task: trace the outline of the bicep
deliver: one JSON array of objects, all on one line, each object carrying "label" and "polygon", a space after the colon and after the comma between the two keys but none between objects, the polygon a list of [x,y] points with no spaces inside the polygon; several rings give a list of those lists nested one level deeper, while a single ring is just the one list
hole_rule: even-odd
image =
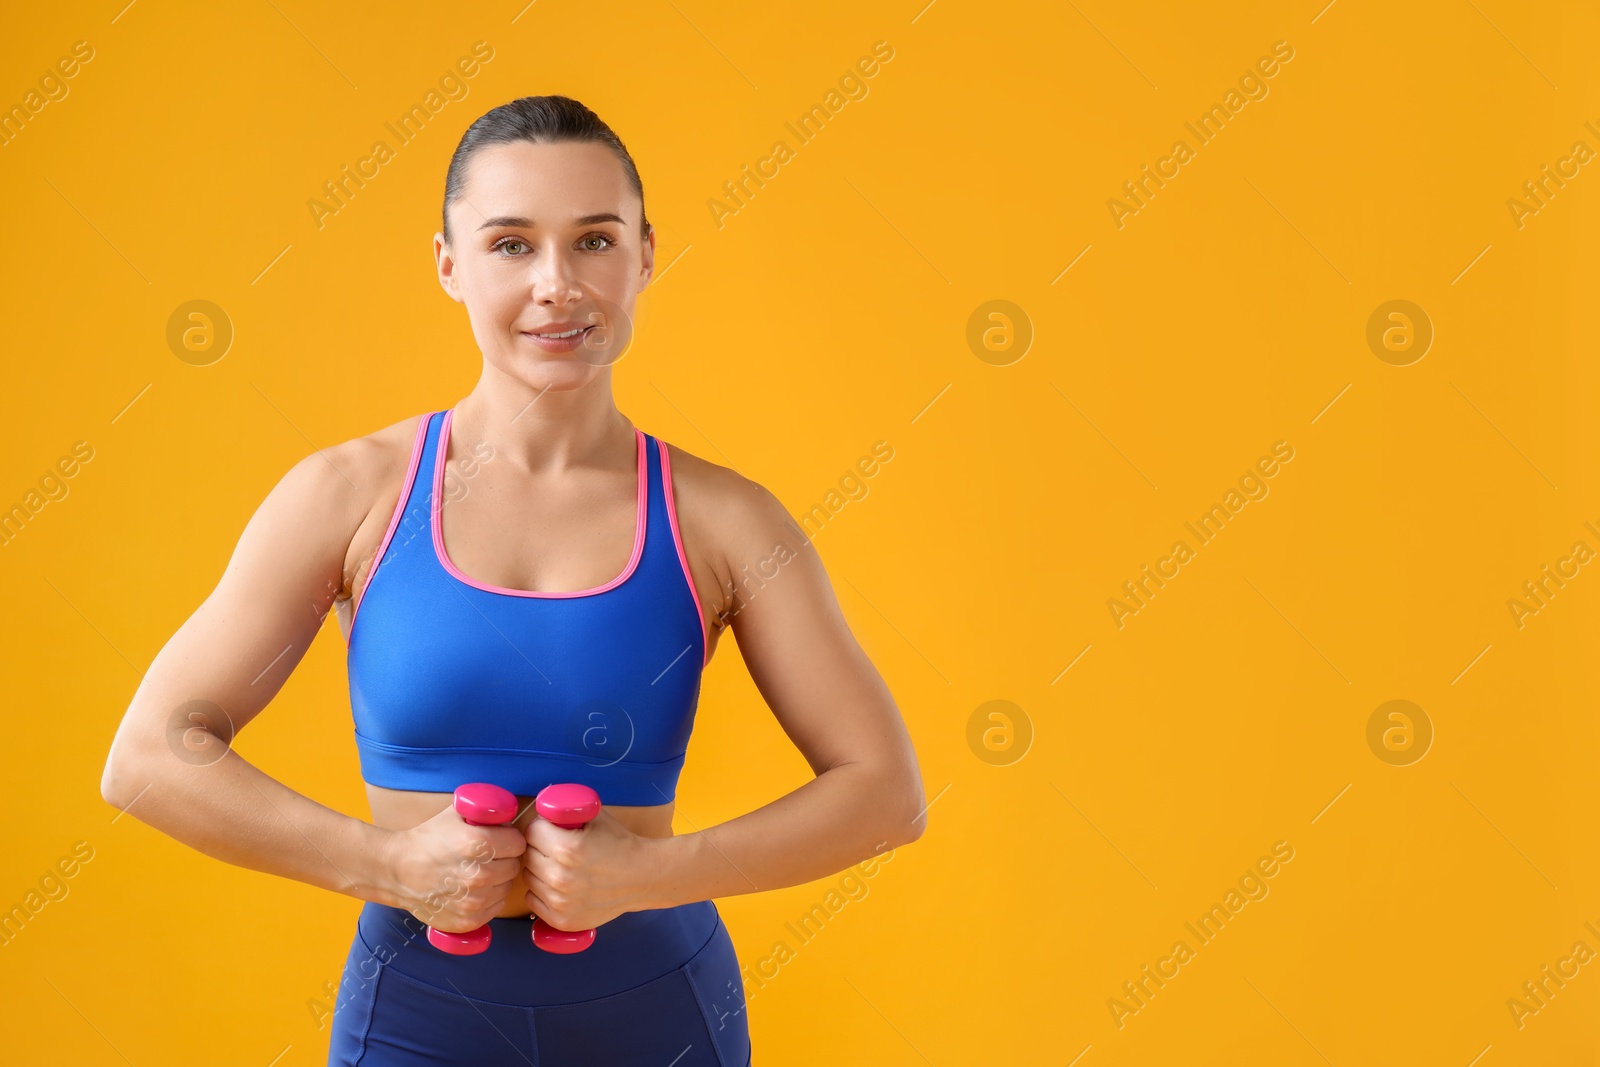
[{"label": "bicep", "polygon": [[262,710],[282,686],[310,646],[340,585],[349,538],[362,513],[360,494],[323,454],[312,454],[295,465],[268,494],[245,527],[216,587],[159,651],[124,716],[112,749],[112,758],[168,748],[191,760],[194,755],[180,750],[187,730],[200,724],[227,741]]},{"label": "bicep", "polygon": [[823,564],[814,546],[770,492],[753,484],[729,531],[728,561],[731,573],[742,576],[735,590],[731,624],[742,657],[755,684],[784,729],[817,774],[843,763],[869,763],[896,767],[913,759],[905,725],[884,681],[849,628]]}]

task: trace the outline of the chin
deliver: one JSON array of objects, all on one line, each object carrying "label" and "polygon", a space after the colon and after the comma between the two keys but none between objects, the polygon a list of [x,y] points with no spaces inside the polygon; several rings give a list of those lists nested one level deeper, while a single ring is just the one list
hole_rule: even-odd
[{"label": "chin", "polygon": [[518,359],[509,367],[503,365],[499,367],[503,374],[522,383],[535,390],[550,390],[559,391],[581,387],[591,380],[593,368],[569,356],[539,355]]}]

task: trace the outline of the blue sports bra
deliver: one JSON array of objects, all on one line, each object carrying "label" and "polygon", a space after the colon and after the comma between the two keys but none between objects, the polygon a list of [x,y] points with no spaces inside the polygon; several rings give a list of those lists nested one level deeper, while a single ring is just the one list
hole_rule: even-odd
[{"label": "blue sports bra", "polygon": [[638,482],[636,533],[631,558],[618,576],[603,585],[582,591],[541,593],[479,583],[456,569],[443,548],[440,509],[453,408],[421,419],[402,491],[352,618],[347,663],[355,739],[364,780],[379,787],[448,793],[466,782],[486,781],[527,797],[556,781],[588,784],[606,805],[656,805],[673,800],[691,732],[707,653],[703,614],[678,528],[666,445],[636,428]]}]

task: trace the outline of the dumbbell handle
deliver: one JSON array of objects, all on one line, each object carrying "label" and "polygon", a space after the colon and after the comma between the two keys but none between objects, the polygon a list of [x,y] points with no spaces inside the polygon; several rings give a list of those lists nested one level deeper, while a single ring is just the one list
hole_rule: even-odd
[{"label": "dumbbell handle", "polygon": [[[577,783],[559,783],[546,786],[535,798],[535,808],[539,816],[564,829],[579,829],[597,816],[601,807],[599,796],[592,788]],[[548,952],[568,954],[585,950],[594,943],[596,930],[566,931],[558,930],[537,917],[533,921],[532,937],[535,945]]]},{"label": "dumbbell handle", "polygon": [[[455,789],[453,802],[456,813],[466,822],[472,825],[502,825],[514,821],[518,813],[518,801],[515,795],[501,787],[486,783],[467,783]],[[426,934],[429,943],[444,952],[455,955],[475,955],[487,950],[491,942],[491,927],[487,923],[473,930],[458,933],[439,930],[430,926]]]}]

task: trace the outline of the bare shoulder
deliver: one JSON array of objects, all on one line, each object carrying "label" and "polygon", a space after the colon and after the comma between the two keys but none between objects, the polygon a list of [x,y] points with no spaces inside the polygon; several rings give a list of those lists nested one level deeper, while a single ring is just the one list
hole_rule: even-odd
[{"label": "bare shoulder", "polygon": [[381,478],[397,471],[403,475],[408,465],[417,433],[424,415],[416,414],[380,428],[368,434],[350,439],[335,446],[360,473]]},{"label": "bare shoulder", "polygon": [[425,415],[418,414],[320,450],[329,468],[351,494],[360,516],[347,549],[339,600],[352,599],[381,540],[400,495],[414,449],[415,439]]},{"label": "bare shoulder", "polygon": [[389,483],[404,475],[408,465],[415,434],[422,416],[412,416],[369,433],[318,449],[301,459],[300,464],[319,472],[321,476],[342,487],[352,506],[366,512],[387,490],[397,488]]},{"label": "bare shoulder", "polygon": [[808,541],[780,500],[768,488],[732,469],[697,456],[669,443],[668,447],[679,522],[688,552],[692,544],[700,546],[697,553],[715,578],[716,611],[724,625],[736,608],[741,577],[775,555],[799,553]]}]

